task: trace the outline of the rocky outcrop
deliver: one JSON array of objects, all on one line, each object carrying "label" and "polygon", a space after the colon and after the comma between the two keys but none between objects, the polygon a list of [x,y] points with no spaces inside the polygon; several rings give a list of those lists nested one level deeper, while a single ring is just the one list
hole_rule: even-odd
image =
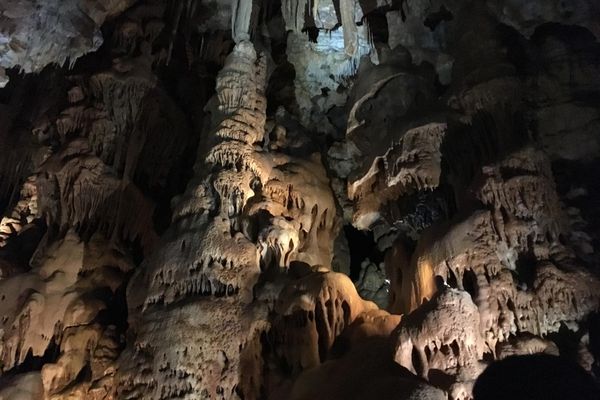
[{"label": "rocky outcrop", "polygon": [[[8,260],[0,286],[3,322],[1,341],[2,374],[12,378],[3,385],[2,396],[54,399],[69,398],[116,398],[115,362],[125,345],[124,287],[135,265],[133,243],[137,242],[141,252],[151,252],[157,237],[154,224],[155,203],[145,190],[150,187],[158,192],[167,190],[177,157],[184,151],[187,126],[180,112],[166,93],[157,87],[156,79],[150,69],[154,57],[146,50],[149,43],[142,40],[143,29],[133,30],[138,34],[125,35],[126,26],[139,28],[144,22],[150,39],[152,12],[136,18],[135,12],[117,26],[112,49],[117,54],[112,67],[100,72],[64,75],[56,72],[57,88],[47,92],[48,98],[35,107],[34,117],[29,120],[33,141],[15,148],[15,152],[26,156],[22,174],[30,174],[23,183],[11,211],[2,220],[2,248]],[[13,127],[19,125],[19,117],[13,117],[16,123],[3,129],[4,139],[21,133]],[[164,131],[175,128],[180,131],[165,139]],[[163,160],[155,159],[158,146]],[[11,83],[19,93],[19,82]],[[144,54],[134,54],[141,49]]]},{"label": "rocky outcrop", "polygon": [[478,379],[491,364],[511,363],[514,357],[541,353],[576,360],[586,372],[600,376],[597,319],[600,303],[596,168],[600,163],[598,140],[598,8],[592,0],[565,2],[332,0],[308,1],[130,1],[0,2],[0,230],[0,399],[362,399],[379,398],[472,400]]},{"label": "rocky outcrop", "polygon": [[[427,71],[412,67],[410,55],[405,51],[399,49],[386,55],[379,66],[366,65],[360,74],[361,78],[356,82],[351,95],[346,136],[348,141],[332,147],[329,153],[329,160],[338,177],[347,183],[347,195],[353,205],[352,224],[362,230],[372,229],[378,239],[387,235],[383,248],[389,247],[396,231],[400,229],[407,231],[423,229],[409,222],[402,228],[397,222],[408,210],[402,209],[397,202],[401,198],[429,192],[439,187],[441,170],[441,147],[447,128],[444,118],[435,110],[438,106],[431,85],[426,81]],[[392,113],[385,112],[391,101],[397,102],[399,108]],[[397,99],[401,92],[403,99]]]},{"label": "rocky outcrop", "polygon": [[[132,264],[122,249],[115,248],[100,237],[94,237],[87,243],[82,242],[76,234],[69,232],[65,238],[39,250],[37,263],[31,271],[2,281],[0,287],[3,299],[1,309],[3,321],[2,349],[1,353],[3,370],[8,371],[22,364],[32,357],[40,357],[59,348],[59,354],[55,362],[45,364],[40,372],[45,398],[60,398],[70,396],[102,398],[114,394],[113,380],[116,359],[123,344],[114,325],[102,323],[102,313],[109,313],[116,291],[121,287]],[[77,378],[87,367],[91,370],[90,379],[78,383]]]},{"label": "rocky outcrop", "polygon": [[117,16],[134,3],[129,0],[114,0],[106,2],[74,0],[60,3],[48,2],[4,1],[0,6],[3,18],[1,26],[0,69],[1,67],[0,84],[3,88],[8,80],[4,74],[4,69],[16,67],[27,73],[38,72],[47,65],[54,63],[61,65],[72,64],[80,57],[99,48],[103,41],[100,28],[106,19]]}]

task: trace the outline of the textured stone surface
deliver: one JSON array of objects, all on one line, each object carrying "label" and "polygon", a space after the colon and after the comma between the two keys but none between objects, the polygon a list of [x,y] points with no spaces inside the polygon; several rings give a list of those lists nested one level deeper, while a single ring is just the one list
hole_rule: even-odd
[{"label": "textured stone surface", "polygon": [[[24,1],[3,1],[0,5],[2,17],[0,40],[0,69],[17,67],[26,72],[38,72],[48,64],[55,63],[62,65],[66,63],[73,64],[78,58],[91,51],[97,50],[104,40],[99,29],[106,19],[119,14],[132,4],[133,0],[113,0],[109,1],[77,0],[60,2]],[[0,77],[0,85],[4,86],[7,81]]]},{"label": "textured stone surface", "polygon": [[0,1],[0,240],[0,399],[431,399],[472,400],[478,378],[493,362],[540,353],[572,359],[593,375],[600,376],[597,317],[600,300],[600,221],[597,170],[599,163],[598,7],[595,1],[362,1],[149,0],[96,2],[74,1]]}]

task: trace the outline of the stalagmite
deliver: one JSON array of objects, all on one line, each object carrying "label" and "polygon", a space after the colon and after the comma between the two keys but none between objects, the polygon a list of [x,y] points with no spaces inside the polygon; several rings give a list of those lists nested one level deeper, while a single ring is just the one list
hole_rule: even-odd
[{"label": "stalagmite", "polygon": [[[421,0],[178,0],[0,0],[0,399],[21,400],[233,400],[324,399],[480,400],[482,393],[513,389],[536,400],[544,389],[564,398],[597,398],[592,376],[600,377],[600,273],[599,154],[600,36],[598,1]],[[494,380],[503,369],[513,377]],[[571,372],[583,383],[569,384]]]},{"label": "stalagmite", "polygon": [[[226,207],[216,207],[217,214],[210,216],[211,209],[200,209],[194,213],[179,214],[178,220],[167,234],[160,253],[149,260],[133,281],[145,281],[144,287],[132,286],[128,289],[131,323],[136,345],[123,354],[120,371],[120,394],[132,398],[160,398],[210,396],[223,396],[230,399],[237,391],[252,399],[258,393],[251,383],[242,381],[239,375],[247,368],[260,368],[258,364],[245,365],[244,353],[252,350],[257,337],[266,326],[266,311],[256,306],[256,317],[243,318],[244,309],[251,304],[253,287],[260,273],[259,254],[256,247],[239,231],[232,230],[232,223],[242,209],[230,213]],[[228,145],[248,146],[245,153],[237,153],[239,158],[252,153],[252,144],[261,137],[264,126],[264,118],[246,119],[256,111],[260,113],[265,82],[265,60],[257,55],[251,43],[243,41],[238,43],[226,62],[217,82],[219,106],[213,140],[223,148],[222,156],[209,155],[206,160],[219,169],[235,171],[237,159],[229,160]],[[233,117],[245,122],[245,127],[238,136],[249,144],[217,134]],[[220,192],[202,191],[203,196],[226,196],[227,192],[223,186]],[[185,197],[193,197],[201,185],[189,185]],[[166,312],[164,308],[177,305],[176,309]],[[189,321],[194,328],[190,330],[183,321]],[[170,331],[164,331],[160,326],[171,326]],[[199,239],[199,246],[189,246]],[[220,329],[210,321],[221,323]],[[205,162],[201,157],[198,162],[201,166]]]},{"label": "stalagmite", "polygon": [[[242,41],[233,50],[218,77],[215,114],[216,126],[212,131],[211,149],[198,151],[206,157],[198,160],[198,178],[188,189],[175,213],[174,225],[166,235],[161,254],[152,258],[133,281],[145,281],[144,291],[139,287],[130,287],[128,293],[132,315],[131,323],[138,347],[146,350],[124,353],[121,371],[121,394],[134,397],[153,396],[196,396],[200,393],[223,395],[226,399],[239,392],[248,398],[258,397],[258,388],[244,377],[261,369],[259,361],[247,358],[259,349],[260,335],[269,328],[268,306],[254,300],[261,271],[277,268],[288,268],[292,262],[302,261],[311,265],[329,265],[332,255],[331,243],[337,226],[333,198],[327,189],[324,171],[315,161],[299,161],[284,154],[268,153],[256,145],[263,140],[266,104],[264,94],[266,66],[264,56],[257,55],[251,43]],[[180,321],[196,313],[199,308],[204,317],[196,322],[196,332],[191,337]],[[156,327],[171,323],[177,336],[167,340]],[[179,366],[166,376],[155,374],[165,364]],[[223,327],[215,330],[209,322],[218,315]],[[214,172],[206,175],[201,165],[211,165]],[[165,313],[164,308],[176,306],[178,311]],[[225,358],[227,365],[215,369]],[[200,243],[196,248],[188,246],[196,241]],[[196,208],[191,202],[206,205]],[[215,348],[221,349],[222,353],[213,353]],[[202,378],[211,375],[212,381]]]}]

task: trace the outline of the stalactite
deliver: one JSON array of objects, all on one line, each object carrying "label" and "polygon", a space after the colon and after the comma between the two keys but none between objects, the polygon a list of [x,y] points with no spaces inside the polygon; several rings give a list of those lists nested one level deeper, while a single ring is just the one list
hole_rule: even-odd
[{"label": "stalactite", "polygon": [[236,43],[249,40],[252,27],[251,24],[254,1],[252,0],[232,0],[232,34],[233,38]]},{"label": "stalactite", "polygon": [[304,27],[305,15],[305,11],[309,0],[282,0],[282,12],[286,25],[286,29],[293,31],[297,33],[301,33]]},{"label": "stalactite", "polygon": [[358,50],[359,45],[358,40],[358,31],[355,20],[356,20],[356,0],[340,0],[340,9],[342,25],[342,28],[344,32],[344,46],[346,55],[350,57],[354,57]]}]

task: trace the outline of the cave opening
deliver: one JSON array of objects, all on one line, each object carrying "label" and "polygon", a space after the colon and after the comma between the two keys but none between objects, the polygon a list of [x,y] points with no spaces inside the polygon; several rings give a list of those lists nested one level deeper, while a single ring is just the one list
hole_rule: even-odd
[{"label": "cave opening", "polygon": [[[595,312],[590,315],[588,319],[589,339],[589,348],[596,361],[600,359],[600,313]],[[592,366],[594,375],[598,376],[598,373],[600,373],[600,362],[595,362]]]},{"label": "cave opening", "polygon": [[372,231],[362,231],[357,229],[351,225],[345,225],[343,229],[347,239],[350,255],[350,278],[354,281],[358,280],[360,275],[362,264],[366,259],[377,265],[384,261],[384,255],[378,248]]},{"label": "cave opening", "polygon": [[412,348],[411,354],[411,358],[412,366],[419,376],[421,373],[426,367],[427,366],[423,365],[423,360],[420,352],[418,348],[416,346]]},{"label": "cave opening", "polygon": [[443,4],[438,11],[430,13],[424,20],[424,25],[429,28],[432,32],[435,31],[439,24],[445,21],[453,21],[453,15]]},{"label": "cave opening", "polygon": [[0,378],[0,384],[4,381],[8,380],[12,377],[22,373],[33,371],[40,371],[45,364],[57,362],[56,361],[61,353],[61,349],[55,338],[52,338],[43,354],[39,356],[33,355],[32,349],[29,349],[24,358],[23,362],[10,370],[4,370]]},{"label": "cave opening", "polygon": [[462,285],[465,291],[466,291],[470,294],[472,299],[474,300],[477,298],[478,292],[477,277],[475,273],[472,269],[468,269],[464,271],[463,276]]},{"label": "cave opening", "polygon": [[561,325],[558,331],[547,334],[547,339],[554,343],[558,348],[560,356],[576,362],[578,360],[578,356],[580,349],[580,343],[583,335],[587,330],[587,321],[583,324],[584,328],[580,330],[574,330],[572,326],[570,327],[563,323]]},{"label": "cave opening", "polygon": [[[271,72],[266,90],[267,104],[267,116],[273,116],[279,107],[284,107],[289,113],[296,114],[299,112],[296,98],[294,81],[296,77],[296,73],[294,65],[288,59],[287,49],[288,43],[288,35],[281,12],[281,2],[277,0],[279,6],[274,9],[271,21],[267,26],[271,40],[271,56],[275,65],[273,71]],[[318,28],[316,34],[318,36]]]},{"label": "cave opening", "polygon": [[552,163],[552,172],[556,182],[557,190],[564,202],[573,227],[580,232],[576,235],[568,235],[563,242],[575,244],[576,256],[595,274],[600,275],[600,253],[592,250],[600,247],[600,174],[589,173],[589,171],[600,171],[600,157],[588,160],[582,161],[559,159]]},{"label": "cave opening", "polygon": [[532,288],[536,275],[536,260],[534,255],[530,253],[522,253],[524,254],[519,254],[519,256],[515,263],[515,273],[519,284],[525,288]]},{"label": "cave opening", "polygon": [[387,44],[389,40],[389,32],[388,23],[387,19],[386,14],[383,9],[376,9],[365,16],[372,35],[372,39],[374,43],[383,43]]},{"label": "cave opening", "polygon": [[315,43],[319,42],[318,41],[319,34],[320,30],[317,27],[311,26],[307,27],[305,27],[302,32],[306,34],[310,42]]}]

